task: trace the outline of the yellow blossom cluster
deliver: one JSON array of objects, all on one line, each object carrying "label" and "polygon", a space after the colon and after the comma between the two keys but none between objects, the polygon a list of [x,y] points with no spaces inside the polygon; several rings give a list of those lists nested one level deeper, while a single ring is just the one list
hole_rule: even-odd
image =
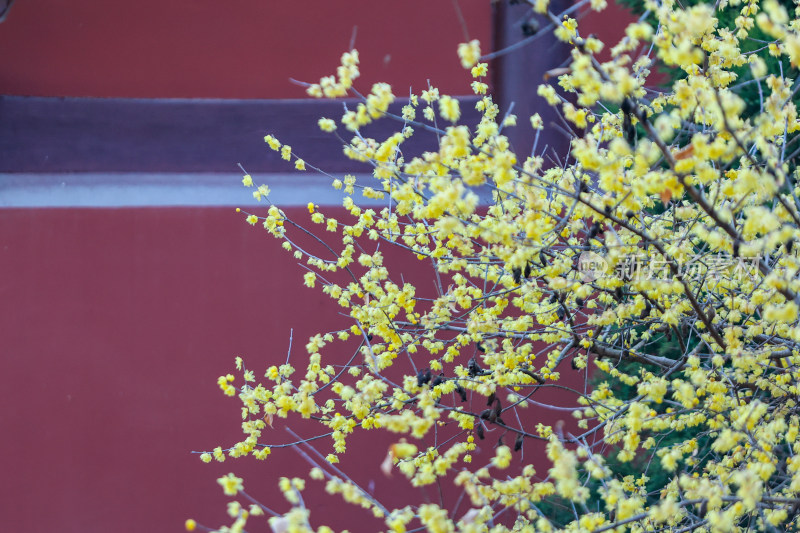
[{"label": "yellow blossom cluster", "polygon": [[[316,464],[310,479],[325,482],[325,491],[370,512],[392,531],[644,531],[667,530],[720,532],[800,526],[800,441],[800,187],[797,101],[800,54],[800,13],[775,0],[683,4],[672,0],[644,1],[648,16],[628,26],[618,44],[583,35],[574,12],[554,13],[547,1],[531,2],[531,13],[571,47],[569,65],[532,90],[576,131],[568,154],[515,152],[506,128],[547,129],[540,114],[517,119],[489,96],[479,42],[462,43],[456,51],[463,67],[471,71],[479,121],[461,124],[463,103],[431,86],[408,97],[397,114],[389,108],[398,98],[388,84],[377,83],[364,96],[352,90],[358,74],[358,52],[345,53],[336,74],[308,87],[311,95],[332,98],[353,94],[361,99],[337,118],[320,118],[320,130],[336,135],[340,125],[350,132],[342,150],[350,159],[372,165],[372,182],[359,184],[353,175],[331,176],[331,186],[344,193],[345,216],[332,217],[311,201],[308,230],[269,201],[269,188],[246,174],[241,181],[269,206],[245,215],[248,223],[262,226],[306,267],[301,283],[330,297],[351,322],[350,328],[316,334],[307,341],[304,356],[266,367],[263,377],[236,359],[240,379],[231,374],[218,378],[223,393],[242,402],[243,441],[201,454],[203,462],[250,455],[263,459],[285,444],[273,430],[273,418],[313,420],[327,440],[296,439]],[[460,514],[429,502],[411,502],[399,510],[385,507],[336,466],[351,440],[373,429],[397,438],[380,469],[413,487],[448,483],[463,491],[473,508]],[[280,486],[293,510],[269,520],[274,531],[311,531],[300,479],[285,479]],[[413,285],[386,260],[391,245],[431,268],[430,283]],[[645,83],[658,63],[680,72],[668,86],[652,91]],[[315,168],[270,134],[264,142],[298,169]],[[576,421],[567,429],[541,423],[542,408],[570,411]],[[396,122],[397,131],[385,138],[370,138],[361,128],[377,120]],[[553,405],[548,393],[556,388],[571,392],[572,405]],[[547,455],[532,465],[524,446],[538,440]],[[241,492],[241,481],[231,474],[219,481],[227,495]],[[431,148],[413,152],[404,141],[427,134]],[[559,380],[576,372],[591,385],[581,389]],[[315,237],[316,249],[298,245],[297,232]],[[376,208],[359,207],[359,196],[384,201]],[[330,354],[345,350],[351,354],[344,366]],[[604,61],[597,56],[606,44],[611,53]],[[604,1],[591,1],[592,9],[603,10]],[[756,103],[743,96],[755,87]]]}]

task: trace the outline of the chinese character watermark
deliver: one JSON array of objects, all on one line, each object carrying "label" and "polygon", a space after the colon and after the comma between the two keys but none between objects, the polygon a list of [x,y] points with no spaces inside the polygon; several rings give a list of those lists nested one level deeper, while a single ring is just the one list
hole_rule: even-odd
[{"label": "chinese character watermark", "polygon": [[611,268],[604,257],[594,252],[586,251],[580,254],[578,262],[578,270],[584,282],[593,282],[610,274],[625,281],[640,280],[668,280],[678,275],[687,280],[708,280],[717,281],[721,279],[755,280],[758,274],[761,257],[736,257],[726,254],[709,254],[675,262],[649,257],[643,254],[626,256]]}]

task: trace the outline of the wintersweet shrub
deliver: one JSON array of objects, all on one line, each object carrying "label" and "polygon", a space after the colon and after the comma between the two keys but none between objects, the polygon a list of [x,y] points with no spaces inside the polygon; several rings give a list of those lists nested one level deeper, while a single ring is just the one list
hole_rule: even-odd
[{"label": "wintersweet shrub", "polygon": [[[569,153],[555,158],[536,145],[532,154],[514,153],[504,132],[509,128],[546,128],[540,116],[517,117],[499,108],[488,93],[487,67],[477,41],[460,44],[457,57],[472,74],[480,123],[461,125],[461,102],[431,87],[410,97],[398,114],[389,109],[397,99],[390,86],[376,83],[366,95],[356,90],[360,59],[356,50],[345,53],[335,74],[308,86],[308,94],[322,98],[358,97],[340,117],[320,117],[319,129],[339,137],[349,158],[372,165],[372,184],[359,183],[353,175],[330,176],[332,186],[345,192],[346,221],[328,217],[310,200],[310,233],[324,253],[311,252],[295,238],[305,230],[269,200],[269,188],[247,174],[242,181],[265,206],[246,215],[249,224],[261,226],[308,267],[302,282],[334,300],[351,322],[347,329],[319,332],[290,363],[254,372],[237,359],[237,374],[218,379],[223,392],[242,401],[244,440],[200,455],[205,462],[249,455],[268,460],[288,450],[271,450],[273,420],[311,419],[327,437],[301,447],[312,466],[309,483],[324,482],[330,496],[369,510],[391,531],[715,531],[797,529],[800,506],[799,410],[800,343],[800,215],[796,97],[800,42],[798,9],[773,0],[683,4],[668,0],[642,2],[647,15],[628,27],[620,43],[606,43],[582,34],[574,17],[548,11],[547,0],[530,1],[541,32],[551,30],[572,49],[569,65],[532,90],[557,109],[574,132]],[[428,501],[390,509],[335,465],[352,440],[365,438],[366,430],[396,435],[380,468],[418,487],[437,483],[463,490],[470,505],[457,513]],[[245,524],[276,531],[329,531],[302,500],[306,471],[279,482],[292,510],[281,515],[257,503],[252,495],[228,507],[234,522],[221,530],[241,531]],[[568,365],[592,375],[593,388],[575,393],[576,430],[542,424],[534,413]],[[402,278],[384,256],[390,246],[430,264],[435,294]],[[313,166],[313,157],[268,134],[266,144],[299,170],[325,172]],[[666,87],[648,88],[645,81],[657,64],[680,72]],[[403,152],[404,143],[414,135],[435,135],[436,149],[422,153]],[[377,120],[396,122],[398,131],[387,138],[368,138],[361,129]],[[331,344],[357,345],[347,365],[330,364],[326,351]],[[516,458],[526,441],[545,443],[547,461]],[[242,480],[232,475],[219,479],[226,495],[242,495]],[[492,429],[506,438],[482,455],[476,448]],[[361,196],[386,202],[381,209],[358,207]],[[596,54],[611,45],[609,61],[600,62]],[[591,0],[591,9],[604,10],[605,0]]]}]

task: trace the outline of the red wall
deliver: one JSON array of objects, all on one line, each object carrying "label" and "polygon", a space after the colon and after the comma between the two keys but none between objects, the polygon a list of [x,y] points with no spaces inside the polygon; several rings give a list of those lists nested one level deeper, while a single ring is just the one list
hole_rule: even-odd
[{"label": "red wall", "polygon": [[[241,434],[239,401],[222,396],[215,379],[233,370],[233,358],[240,354],[259,376],[269,364],[284,363],[293,327],[294,356],[301,367],[309,335],[350,324],[320,291],[302,286],[302,269],[262,228],[248,226],[232,209],[143,209],[0,209],[0,338],[3,342],[0,424],[3,432],[0,457],[0,515],[9,531],[105,532],[178,531],[188,516],[215,527],[225,522],[225,498],[214,479],[230,471],[245,477],[245,488],[281,513],[290,508],[275,492],[278,475],[306,475],[309,466],[292,450],[278,450],[265,464],[236,460],[204,465],[189,451],[233,444]],[[389,503],[401,506],[426,497],[398,475],[388,481],[377,469],[393,436],[379,432],[353,439],[342,466],[366,487],[374,482],[376,494]],[[312,489],[315,523],[323,521],[355,532],[366,517],[334,497],[320,498],[320,491]],[[431,266],[408,259],[395,263],[409,280],[427,275]],[[530,408],[523,415],[549,424],[570,414]],[[537,399],[561,405],[570,405],[570,396],[544,388]],[[292,441],[277,418],[274,431],[266,431],[263,440],[272,443]],[[326,362],[349,356],[337,343],[322,351]],[[480,443],[490,455],[500,433],[495,429]],[[530,441],[525,444],[526,461],[541,453],[541,445]],[[286,209],[291,217],[306,220],[305,208]],[[314,444],[325,455],[332,449],[328,438]],[[446,493],[450,507],[459,494]],[[328,211],[346,221],[342,212]],[[472,410],[483,409],[481,400]]]},{"label": "red wall", "polygon": [[[0,486],[0,514],[8,530],[34,532],[141,531],[177,531],[190,515],[218,527],[224,520],[225,499],[214,479],[230,471],[243,474],[247,467],[241,460],[204,466],[190,451],[211,449],[218,444],[233,444],[241,433],[238,401],[225,398],[216,386],[216,377],[233,370],[233,357],[240,354],[261,375],[268,364],[285,361],[290,329],[294,328],[294,356],[302,358],[309,335],[342,320],[321,292],[303,287],[297,263],[264,231],[250,227],[231,209],[0,209],[0,291],[3,313],[0,323],[5,384],[0,390],[3,482]],[[308,471],[291,451],[279,460],[256,466],[247,477],[254,495],[275,487],[274,468],[288,464],[299,472]],[[276,429],[275,442],[290,440],[284,432]],[[301,319],[313,308],[314,323]],[[276,501],[271,503],[285,513],[288,508]]]},{"label": "red wall", "polygon": [[[303,89],[288,82],[289,78],[312,82],[334,73],[342,52],[348,49],[354,26],[358,26],[355,44],[362,56],[362,78],[358,86],[367,91],[376,80],[392,83],[399,95],[426,87],[428,79],[450,93],[469,94],[468,75],[457,60],[456,45],[464,40],[464,33],[451,1],[405,0],[401,2],[362,0],[335,2],[328,0],[187,0],[183,1],[141,0],[135,2],[84,0],[22,0],[14,4],[0,30],[0,94],[54,96],[264,98],[294,98],[306,96]],[[491,36],[491,6],[487,0],[459,0],[470,38],[479,38],[488,48]]]},{"label": "red wall", "polygon": [[[282,512],[289,507],[273,494],[278,473],[306,472],[305,463],[290,451],[257,466],[239,461],[205,465],[188,452],[232,443],[239,434],[239,405],[219,393],[215,378],[232,370],[234,356],[241,355],[258,370],[285,359],[290,328],[294,328],[295,353],[301,358],[307,336],[338,324],[338,309],[318,292],[301,286],[302,271],[277,243],[229,208],[0,209],[0,332],[4,386],[0,388],[1,467],[0,508],[4,529],[31,532],[177,531],[189,516],[215,527],[224,522],[224,498],[214,479],[230,471],[245,475],[245,486]],[[447,92],[464,93],[469,79],[456,59],[455,46],[465,38],[451,1],[305,0],[301,2],[268,0],[103,2],[88,0],[19,0],[0,27],[0,94],[59,96],[222,98],[295,98],[305,94],[287,79],[314,80],[333,71],[357,24],[356,46],[362,53],[363,89],[378,79],[418,90],[429,79]],[[355,467],[360,482],[376,481],[379,495],[404,499],[411,491],[403,480],[388,484],[365,458],[379,458],[386,452],[385,436],[354,442],[345,466]],[[459,0],[470,37],[490,42],[490,1]],[[317,509],[326,521],[359,531],[350,509],[333,497]],[[531,416],[554,423],[563,413],[529,411]],[[548,393],[547,399],[565,406],[568,402]],[[278,424],[276,440],[286,440]],[[326,439],[318,449],[328,452]]]}]

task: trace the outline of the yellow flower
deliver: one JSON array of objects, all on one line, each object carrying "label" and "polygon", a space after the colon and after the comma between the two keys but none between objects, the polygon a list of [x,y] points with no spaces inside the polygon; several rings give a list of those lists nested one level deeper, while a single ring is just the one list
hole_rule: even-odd
[{"label": "yellow flower", "polygon": [[479,82],[474,80],[471,84],[472,89],[475,94],[481,95],[486,94],[486,93],[488,89],[488,85],[485,83]]},{"label": "yellow flower", "polygon": [[549,5],[549,0],[535,0],[534,5],[534,11],[538,13],[542,14],[546,13]]},{"label": "yellow flower", "polygon": [[560,100],[556,94],[555,90],[552,86],[546,85],[540,85],[537,89],[537,94],[545,98],[548,104],[553,105],[559,104]]},{"label": "yellow flower", "polygon": [[295,163],[295,168],[302,171],[306,169],[304,160],[300,159],[297,159]]},{"label": "yellow flower", "polygon": [[267,142],[271,149],[277,151],[281,148],[281,144],[275,137],[271,135],[268,135],[264,137],[265,142]]},{"label": "yellow flower", "polygon": [[251,187],[253,186],[253,182],[252,177],[248,174],[243,177],[242,181],[243,185],[247,187]]},{"label": "yellow flower", "polygon": [[239,491],[243,490],[242,479],[237,477],[232,473],[227,474],[227,475],[217,479],[217,481],[222,487],[225,495],[232,496],[237,495]]},{"label": "yellow flower", "polygon": [[480,42],[477,40],[473,40],[467,43],[461,43],[458,47],[458,53],[462,66],[466,69],[471,69],[480,60]]},{"label": "yellow flower", "polygon": [[439,91],[436,87],[431,87],[427,90],[423,90],[421,97],[426,103],[430,104],[435,101],[439,99]]},{"label": "yellow flower", "polygon": [[451,122],[457,122],[460,117],[459,103],[455,98],[445,95],[439,101],[440,113],[442,117]]},{"label": "yellow flower", "polygon": [[496,450],[496,454],[493,460],[493,464],[497,467],[503,469],[509,467],[512,456],[509,446],[499,446]]},{"label": "yellow flower", "polygon": [[561,27],[556,28],[554,32],[555,36],[560,40],[566,42],[570,42],[576,36],[577,24],[577,20],[570,18],[566,18],[562,23]]},{"label": "yellow flower", "polygon": [[488,71],[488,63],[479,63],[473,67],[472,66],[471,72],[472,76],[477,78],[478,77],[482,77],[487,75]]},{"label": "yellow flower", "polygon": [[791,323],[797,319],[798,313],[798,306],[793,302],[788,302],[781,305],[771,305],[764,308],[764,319],[768,321]]},{"label": "yellow flower", "polygon": [[327,132],[332,132],[336,130],[336,123],[332,119],[324,118],[319,118],[318,125],[321,130]]},{"label": "yellow flower", "polygon": [[246,219],[246,220],[249,224],[254,225],[257,223],[258,219],[259,218],[255,215],[249,215]]}]

